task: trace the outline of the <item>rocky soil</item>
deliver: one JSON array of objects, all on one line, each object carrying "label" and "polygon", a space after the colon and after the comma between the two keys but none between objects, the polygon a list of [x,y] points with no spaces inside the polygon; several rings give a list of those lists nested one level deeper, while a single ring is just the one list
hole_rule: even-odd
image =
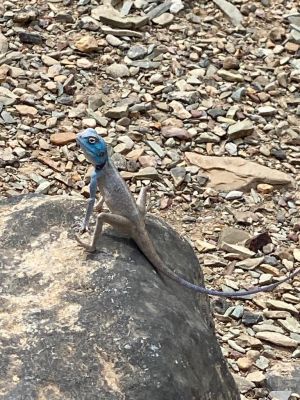
[{"label": "rocky soil", "polygon": [[[33,192],[87,197],[90,167],[76,147],[74,134],[86,127],[95,128],[110,145],[115,163],[135,195],[143,185],[151,185],[149,211],[159,214],[189,238],[203,264],[207,287],[226,290],[235,290],[273,282],[300,266],[299,166],[300,161],[300,9],[297,0],[236,0],[170,1],[126,0],[120,2],[85,0],[23,0],[4,1],[0,5],[0,195],[6,197]],[[283,285],[274,292],[240,300],[213,300],[218,338],[244,399],[300,399],[300,280],[296,277],[293,282]]]}]

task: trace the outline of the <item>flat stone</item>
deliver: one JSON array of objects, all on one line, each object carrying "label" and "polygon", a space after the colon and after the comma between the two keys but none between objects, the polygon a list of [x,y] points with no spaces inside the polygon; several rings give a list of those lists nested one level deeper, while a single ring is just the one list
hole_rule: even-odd
[{"label": "flat stone", "polygon": [[298,314],[298,311],[296,307],[289,303],[282,301],[278,300],[268,299],[266,302],[267,306],[272,309],[278,310],[287,311],[297,314]]},{"label": "flat stone", "polygon": [[229,139],[234,140],[245,137],[252,134],[254,130],[254,127],[252,121],[245,119],[245,120],[237,122],[236,124],[230,125],[227,132],[228,134]]},{"label": "flat stone", "polygon": [[136,37],[141,39],[144,37],[144,33],[126,29],[114,29],[108,26],[103,25],[102,24],[101,29],[104,34],[110,34],[119,37]]},{"label": "flat stone", "polygon": [[27,115],[33,117],[38,113],[38,110],[34,107],[26,105],[15,105],[16,110],[22,115]]},{"label": "flat stone", "polygon": [[8,50],[8,40],[0,31],[0,55],[5,54]]},{"label": "flat stone", "polygon": [[247,375],[247,379],[257,384],[262,384],[265,380],[266,378],[263,372],[261,371],[256,371],[252,372]]},{"label": "flat stone", "polygon": [[147,54],[148,52],[146,47],[139,45],[135,45],[130,48],[127,53],[127,57],[128,57],[133,60],[143,59]]},{"label": "flat stone", "polygon": [[262,106],[264,107],[259,107],[258,110],[259,115],[261,115],[265,117],[267,117],[275,115],[277,112],[276,108],[275,108],[271,106]]},{"label": "flat stone", "polygon": [[238,388],[241,393],[245,393],[254,388],[255,386],[255,384],[249,380],[248,379],[236,374],[233,374],[233,378],[234,378],[236,385],[237,383]]},{"label": "flat stone", "polygon": [[116,107],[110,109],[105,112],[105,117],[115,119],[117,119],[125,117],[128,115],[128,105],[124,105]]},{"label": "flat stone", "polygon": [[197,153],[186,152],[185,155],[189,163],[196,165],[205,170],[209,178],[208,186],[220,191],[241,190],[245,191],[257,186],[258,183],[266,183],[274,185],[286,185],[292,183],[292,178],[287,174],[277,170],[237,157],[228,157],[204,156]]},{"label": "flat stone", "polygon": [[217,73],[220,77],[227,81],[232,82],[242,82],[244,81],[244,77],[241,74],[233,72],[227,70],[221,69],[222,70],[218,70]]},{"label": "flat stone", "polygon": [[170,171],[172,177],[174,182],[174,184],[176,188],[180,186],[184,181],[186,174],[186,169],[183,167],[177,166],[179,167],[172,168]]},{"label": "flat stone", "polygon": [[45,181],[41,183],[40,183],[38,187],[36,188],[35,193],[40,194],[47,194],[51,186],[51,182]]},{"label": "flat stone", "polygon": [[289,400],[292,393],[293,392],[289,390],[285,390],[283,391],[271,391],[269,394],[270,399],[273,400]]},{"label": "flat stone", "polygon": [[286,331],[298,334],[300,334],[300,324],[297,320],[297,319],[292,317],[288,317],[285,319],[278,319],[278,324],[282,326]]},{"label": "flat stone", "polygon": [[169,13],[163,13],[163,14],[155,18],[153,18],[153,22],[161,26],[166,26],[172,23],[174,19],[174,15]]},{"label": "flat stone", "polygon": [[28,32],[22,31],[23,32],[19,32],[19,38],[22,43],[31,44],[36,44],[34,45],[42,44],[44,40],[43,36],[39,34],[35,33]]},{"label": "flat stone", "polygon": [[187,119],[191,117],[191,115],[184,107],[180,102],[173,100],[170,104],[170,108],[171,106],[173,110],[173,114],[177,117],[181,119]]},{"label": "flat stone", "polygon": [[101,5],[92,9],[91,14],[92,18],[94,18],[108,25],[113,27],[124,28],[139,28],[145,25],[148,21],[148,16],[131,16],[123,17],[121,13],[120,13],[114,8],[110,6],[105,5]]},{"label": "flat stone", "polygon": [[73,132],[59,132],[61,133],[56,133],[51,135],[50,138],[50,142],[55,145],[61,146],[75,141],[76,139],[76,134]]},{"label": "flat stone", "polygon": [[256,335],[257,338],[271,343],[279,346],[291,348],[295,348],[298,346],[298,342],[280,333],[274,332],[258,332]]},{"label": "flat stone", "polygon": [[125,64],[120,64],[114,63],[106,68],[106,73],[114,78],[121,78],[126,77],[130,75],[130,72],[128,68]]},{"label": "flat stone", "polygon": [[181,128],[174,126],[166,126],[161,128],[161,132],[162,134],[165,138],[169,138],[173,137],[177,138],[181,140],[187,140],[191,137],[189,133],[185,128]]},{"label": "flat stone", "polygon": [[231,22],[234,26],[238,26],[242,24],[243,20],[243,16],[236,6],[225,0],[213,0],[214,2],[222,11]]},{"label": "flat stone", "polygon": [[106,36],[106,40],[111,46],[118,47],[124,42],[117,37],[111,34],[109,34]]},{"label": "flat stone", "polygon": [[135,172],[134,177],[137,179],[157,179],[159,176],[157,170],[153,167],[147,167],[140,169],[136,174]]}]

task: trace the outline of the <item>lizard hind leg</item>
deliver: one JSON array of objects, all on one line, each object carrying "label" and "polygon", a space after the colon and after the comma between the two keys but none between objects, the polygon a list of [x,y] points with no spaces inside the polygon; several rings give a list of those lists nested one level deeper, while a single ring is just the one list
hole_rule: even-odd
[{"label": "lizard hind leg", "polygon": [[97,217],[96,227],[93,235],[91,244],[84,243],[77,235],[75,237],[78,243],[89,252],[94,252],[96,249],[96,245],[102,234],[103,224],[106,223],[119,229],[126,232],[130,232],[131,226],[130,221],[126,218],[120,215],[101,212]]},{"label": "lizard hind leg", "polygon": [[148,186],[145,186],[141,188],[136,204],[137,204],[139,210],[143,217],[146,215],[146,208],[147,196]]}]

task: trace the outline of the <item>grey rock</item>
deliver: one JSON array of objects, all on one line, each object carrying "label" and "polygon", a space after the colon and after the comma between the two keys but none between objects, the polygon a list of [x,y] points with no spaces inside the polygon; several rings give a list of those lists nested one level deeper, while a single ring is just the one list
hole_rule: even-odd
[{"label": "grey rock", "polygon": [[145,25],[148,21],[148,16],[130,16],[124,17],[114,8],[110,6],[105,5],[101,5],[91,10],[91,14],[92,18],[94,18],[108,25],[113,27],[124,28],[139,28]]},{"label": "grey rock", "polygon": [[281,161],[286,160],[287,157],[285,153],[282,149],[278,149],[272,148],[270,152],[270,154],[276,158],[277,159]]},{"label": "grey rock", "polygon": [[211,132],[205,132],[199,135],[195,141],[195,142],[199,144],[204,143],[219,143],[221,139],[220,137]]},{"label": "grey rock", "polygon": [[231,317],[237,320],[241,318],[242,318],[244,311],[244,306],[242,305],[237,305],[234,309],[230,314]]},{"label": "grey rock", "polygon": [[18,122],[12,117],[12,115],[10,113],[4,110],[1,113],[1,117],[5,123],[6,124],[14,124]]},{"label": "grey rock", "polygon": [[134,45],[136,46],[133,46],[128,50],[127,55],[130,59],[134,60],[143,59],[147,54],[147,48],[143,46],[139,45]]},{"label": "grey rock", "polygon": [[174,19],[174,15],[169,13],[163,13],[163,14],[155,18],[153,18],[153,21],[154,23],[164,27],[172,23]]},{"label": "grey rock", "polygon": [[154,69],[159,67],[160,66],[160,62],[156,62],[148,60],[133,60],[135,61],[131,61],[130,66],[132,66],[144,69]]},{"label": "grey rock", "polygon": [[25,32],[21,31],[23,32],[19,32],[19,38],[22,43],[31,44],[42,44],[44,40],[43,36],[37,33]]},{"label": "grey rock", "polygon": [[8,50],[8,40],[0,31],[0,55],[1,55],[5,54]]},{"label": "grey rock", "polygon": [[226,111],[224,109],[220,108],[212,108],[214,109],[209,109],[207,112],[211,117],[215,119],[220,116],[224,116],[226,115]]},{"label": "grey rock", "polygon": [[177,166],[179,167],[172,168],[170,172],[174,182],[174,184],[176,188],[180,186],[184,181],[186,174],[186,169],[183,167]]},{"label": "grey rock", "polygon": [[244,87],[242,87],[236,90],[232,93],[231,97],[234,101],[238,102],[242,100],[242,98],[244,98],[246,94],[246,88]]},{"label": "grey rock", "polygon": [[163,158],[165,156],[165,152],[159,144],[154,141],[149,141],[151,140],[147,141],[146,142],[155,153],[161,158]]},{"label": "grey rock", "polygon": [[287,375],[283,370],[281,375],[279,371],[274,370],[269,371],[266,377],[266,384],[267,388],[271,391],[290,391],[296,393],[300,393],[300,366],[298,365],[291,366],[289,369],[289,374]]},{"label": "grey rock", "polygon": [[110,118],[117,119],[125,117],[128,115],[128,105],[124,105],[116,107],[110,109],[105,112],[105,117]]},{"label": "grey rock", "polygon": [[240,11],[234,5],[229,2],[225,0],[213,0],[216,5],[221,9],[234,26],[240,26],[243,20],[243,17]]},{"label": "grey rock", "polygon": [[102,96],[98,94],[93,94],[95,95],[90,95],[88,98],[88,108],[93,111],[95,111],[103,105],[104,105],[103,97]]},{"label": "grey rock", "polygon": [[243,315],[242,321],[244,325],[249,326],[251,326],[258,323],[259,322],[263,320],[262,315],[254,313],[253,313],[250,311],[245,311]]},{"label": "grey rock", "polygon": [[254,127],[252,121],[245,119],[245,120],[237,122],[236,124],[230,125],[227,132],[228,134],[229,139],[233,140],[245,137],[252,134],[254,129]]},{"label": "grey rock", "polygon": [[[15,333],[3,326],[0,333],[6,337],[1,350],[2,358],[8,362],[12,350],[25,369],[20,370],[18,384],[10,385],[9,372],[4,369],[6,397],[14,400],[33,399],[39,395],[41,388],[47,386],[47,398],[55,399],[58,387],[63,398],[84,399],[100,398],[109,400],[119,398],[164,400],[182,399],[190,400],[195,396],[204,400],[238,400],[240,397],[221,352],[215,335],[209,303],[206,296],[199,296],[155,274],[150,264],[132,242],[110,229],[102,236],[97,252],[91,256],[86,254],[77,245],[71,232],[71,224],[82,219],[86,203],[66,197],[33,196],[25,198],[15,198],[1,202],[1,289],[5,296],[5,307],[9,309],[7,322],[17,321],[16,316],[22,314],[22,321],[18,322],[19,334],[26,342],[26,352],[21,341],[15,341]],[[199,262],[188,242],[183,240],[172,228],[156,218],[149,218],[146,223],[157,250],[165,262],[188,279],[199,283]],[[99,379],[106,368],[113,369],[113,387],[104,379]],[[13,212],[12,208],[22,200],[22,206]],[[23,303],[29,290],[31,301]],[[117,376],[122,376],[122,385],[118,386]],[[88,372],[82,365],[89,365]],[[132,367],[139,373],[132,373]],[[47,253],[42,249],[47,245]],[[204,280],[201,273],[200,284]]]},{"label": "grey rock", "polygon": [[226,194],[226,200],[234,200],[243,198],[244,194],[242,191],[230,191],[230,192]]},{"label": "grey rock", "polygon": [[151,20],[158,17],[170,9],[171,5],[171,1],[165,1],[164,3],[160,4],[155,7],[150,11],[147,14],[148,19]]},{"label": "grey rock", "polygon": [[132,31],[134,30],[122,29],[114,29],[108,26],[101,25],[101,29],[104,34],[110,34],[119,37],[136,37],[142,39],[144,36],[142,32]]},{"label": "grey rock", "polygon": [[115,47],[120,47],[118,46],[122,45],[123,41],[121,40],[117,37],[111,34],[108,34],[106,37],[107,42],[111,45]]},{"label": "grey rock", "polygon": [[129,76],[130,74],[128,67],[124,64],[120,64],[114,63],[106,68],[106,73],[114,78],[121,78]]},{"label": "grey rock", "polygon": [[289,390],[286,390],[282,391],[271,391],[269,394],[270,399],[273,400],[289,400],[290,397],[292,393],[293,392]]}]

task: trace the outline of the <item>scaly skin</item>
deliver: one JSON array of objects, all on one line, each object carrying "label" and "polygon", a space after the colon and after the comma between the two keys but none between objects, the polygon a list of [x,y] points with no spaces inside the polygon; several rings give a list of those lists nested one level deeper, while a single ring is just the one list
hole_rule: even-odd
[{"label": "scaly skin", "polygon": [[104,200],[111,213],[100,212],[97,217],[96,227],[93,235],[91,244],[85,244],[77,235],[76,238],[79,244],[90,252],[96,251],[96,243],[101,236],[103,224],[107,223],[113,226],[132,237],[142,252],[158,272],[160,272],[180,284],[199,293],[229,298],[238,297],[242,297],[262,292],[271,291],[279,285],[291,279],[299,273],[300,269],[296,270],[291,274],[280,281],[266,286],[253,288],[246,291],[228,292],[223,292],[215,290],[211,290],[201,286],[198,286],[180,277],[165,265],[158,254],[148,233],[145,225],[146,203],[146,188],[142,189],[136,203],[124,181],[108,156],[106,144],[102,138],[97,134],[95,130],[90,128],[78,134],[76,140],[83,151],[86,157],[95,167],[95,169],[91,177],[90,188],[90,196],[85,217],[82,228],[82,232],[87,231],[90,218],[95,204],[97,187],[103,197],[96,206],[98,212],[101,210]]}]

